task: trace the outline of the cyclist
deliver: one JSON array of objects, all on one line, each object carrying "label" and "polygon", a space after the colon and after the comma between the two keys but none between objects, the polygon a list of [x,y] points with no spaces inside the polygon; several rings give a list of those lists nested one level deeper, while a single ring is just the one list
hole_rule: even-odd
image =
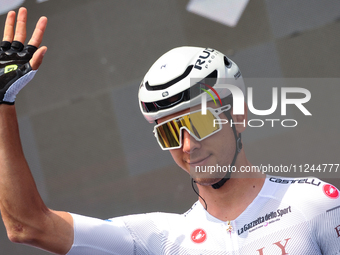
[{"label": "cyclist", "polygon": [[[47,208],[38,193],[21,147],[14,104],[16,94],[31,80],[41,63],[47,48],[43,46],[39,48],[47,22],[45,17],[40,18],[29,42],[25,48],[27,9],[20,8],[14,33],[15,12],[9,12],[6,21],[3,40],[1,44],[0,107],[0,210],[10,240],[35,246],[59,254],[248,254],[340,254],[340,206],[339,191],[333,186],[314,178],[299,179],[264,176],[260,173],[248,173],[224,171],[202,171],[207,166],[228,166],[239,170],[241,166],[252,166],[245,156],[240,134],[244,131],[247,114],[235,114],[229,90],[244,91],[242,76],[236,64],[220,52],[208,48],[186,47],[175,48],[159,58],[146,74],[140,86],[139,101],[141,110],[147,121],[156,122],[154,130],[156,138],[162,149],[169,150],[176,163],[191,175],[199,190],[199,200],[185,214],[153,213],[132,215],[102,220]],[[203,92],[213,91],[218,102],[208,101],[206,109],[200,108]],[[218,84],[231,84],[228,90]],[[235,125],[221,125],[224,121]]]}]

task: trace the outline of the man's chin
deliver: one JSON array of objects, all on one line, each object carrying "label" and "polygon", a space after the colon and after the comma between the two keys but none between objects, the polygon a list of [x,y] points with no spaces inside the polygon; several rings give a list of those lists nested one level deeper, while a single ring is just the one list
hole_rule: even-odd
[{"label": "man's chin", "polygon": [[220,178],[193,178],[196,184],[198,184],[204,186],[210,186],[217,183],[218,182],[222,179],[224,178],[222,177],[218,177]]}]

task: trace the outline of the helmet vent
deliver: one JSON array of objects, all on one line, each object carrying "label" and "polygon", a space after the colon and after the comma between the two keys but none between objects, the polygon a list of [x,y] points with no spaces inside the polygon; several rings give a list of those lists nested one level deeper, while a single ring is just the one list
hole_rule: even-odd
[{"label": "helmet vent", "polygon": [[169,108],[174,106],[182,102],[187,101],[196,97],[200,95],[202,92],[201,88],[204,87],[204,84],[208,84],[212,87],[216,84],[218,72],[219,71],[215,70],[214,71],[191,87],[173,96],[166,99],[161,100],[154,102],[141,102],[144,112],[156,112],[160,110]]},{"label": "helmet vent", "polygon": [[227,68],[230,68],[232,64],[232,63],[225,55],[224,58],[224,63]]},{"label": "helmet vent", "polygon": [[167,88],[175,84],[189,75],[193,67],[193,65],[189,65],[183,74],[168,82],[163,84],[156,85],[150,86],[148,82],[148,80],[145,84],[146,89],[150,91],[157,90],[162,90]]}]

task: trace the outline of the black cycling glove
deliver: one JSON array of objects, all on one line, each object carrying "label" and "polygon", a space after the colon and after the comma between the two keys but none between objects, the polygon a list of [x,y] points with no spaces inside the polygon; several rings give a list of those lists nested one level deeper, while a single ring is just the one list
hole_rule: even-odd
[{"label": "black cycling glove", "polygon": [[2,41],[0,45],[0,104],[14,104],[16,96],[19,92],[34,76],[37,70],[32,70],[29,62],[37,48],[37,47],[30,45],[24,46],[21,42],[15,41],[11,43],[7,41]]}]

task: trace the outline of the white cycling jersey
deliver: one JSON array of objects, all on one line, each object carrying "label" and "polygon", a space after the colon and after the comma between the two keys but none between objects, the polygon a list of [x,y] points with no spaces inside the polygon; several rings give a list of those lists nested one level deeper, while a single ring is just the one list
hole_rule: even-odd
[{"label": "white cycling jersey", "polygon": [[309,255],[324,254],[331,255],[340,254],[340,204],[339,191],[333,186],[315,178],[283,178],[268,176],[259,194],[241,215],[231,222],[224,222],[210,215],[199,202],[195,203],[190,210],[183,214],[159,213],[151,213],[126,216],[103,220],[72,214],[74,221],[74,243],[68,255],[147,254],[192,254],[217,255],[221,254],[270,255],[283,255],[288,254]]}]

